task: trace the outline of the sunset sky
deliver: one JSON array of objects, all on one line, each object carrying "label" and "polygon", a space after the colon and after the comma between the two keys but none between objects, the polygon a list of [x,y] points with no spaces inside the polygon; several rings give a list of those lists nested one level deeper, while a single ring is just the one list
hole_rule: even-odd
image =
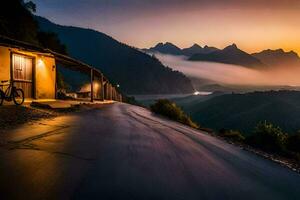
[{"label": "sunset sky", "polygon": [[105,33],[124,43],[141,48],[152,46],[159,42],[164,42],[169,41],[181,47],[186,47],[196,43],[203,45],[208,45],[222,48],[232,43],[236,43],[240,48],[249,52],[254,52],[269,48],[273,49],[280,48],[287,50],[294,50],[300,55],[300,0],[76,0],[33,0],[37,5],[37,14],[46,17],[52,21],[64,25],[71,25],[95,29]]}]

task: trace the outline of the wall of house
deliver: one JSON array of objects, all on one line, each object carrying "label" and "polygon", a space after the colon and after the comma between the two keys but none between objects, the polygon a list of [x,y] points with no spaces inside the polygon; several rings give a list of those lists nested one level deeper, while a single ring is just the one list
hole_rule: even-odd
[{"label": "wall of house", "polygon": [[36,80],[36,97],[39,99],[54,99],[55,97],[55,92],[56,76],[56,72],[55,59],[51,57],[41,56],[37,56],[36,63],[36,74],[35,72]]},{"label": "wall of house", "polygon": [[52,57],[47,55],[43,55],[36,53],[29,52],[14,48],[11,48],[0,46],[0,81],[5,80],[10,80],[11,76],[11,63],[11,52],[15,53],[19,53],[25,55],[30,56],[34,58],[34,71],[35,71],[33,79],[34,79],[35,97],[37,99],[54,99],[55,97],[56,72],[55,59]]},{"label": "wall of house", "polygon": [[1,47],[0,45],[0,81],[7,80],[11,79],[10,78],[10,51],[5,47]]}]

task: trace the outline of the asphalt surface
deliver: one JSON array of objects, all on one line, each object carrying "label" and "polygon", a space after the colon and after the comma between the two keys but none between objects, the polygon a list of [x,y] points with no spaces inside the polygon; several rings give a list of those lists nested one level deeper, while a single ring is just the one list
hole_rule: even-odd
[{"label": "asphalt surface", "polygon": [[3,136],[0,148],[0,199],[144,199],[195,199],[200,200],[213,199],[217,200],[228,199],[300,199],[300,176],[296,173],[273,162],[262,158],[200,132],[156,116],[145,109],[124,104],[117,103],[98,110],[90,111],[70,116],[59,117],[51,120],[43,120],[37,123],[25,125]]}]

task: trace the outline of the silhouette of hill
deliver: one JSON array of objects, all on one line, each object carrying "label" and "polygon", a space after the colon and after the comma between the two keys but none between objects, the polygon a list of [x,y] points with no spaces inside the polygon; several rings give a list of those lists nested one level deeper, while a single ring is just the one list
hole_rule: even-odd
[{"label": "silhouette of hill", "polygon": [[210,47],[206,45],[203,47],[199,46],[198,44],[194,44],[194,45],[188,48],[186,48],[182,49],[182,54],[187,56],[191,56],[197,54],[206,54],[211,53],[218,50],[218,49],[214,47]]},{"label": "silhouette of hill", "polygon": [[151,49],[144,49],[145,51],[152,52],[157,52],[165,54],[178,55],[182,55],[181,49],[175,45],[169,42],[165,42],[167,43],[159,43],[155,46],[150,48]]},{"label": "silhouette of hill", "polygon": [[203,126],[218,130],[222,128],[240,130],[250,135],[254,126],[260,121],[267,120],[281,127],[281,128],[289,133],[294,133],[300,129],[300,91],[269,91],[267,92],[255,92],[243,94],[227,94],[211,98],[205,97],[209,100],[204,101],[201,99],[197,101],[191,101],[186,104],[187,100],[183,101],[176,101],[187,113],[191,115],[192,119]]},{"label": "silhouette of hill", "polygon": [[298,55],[294,51],[286,52],[282,49],[273,50],[267,49],[269,50],[265,50],[258,53],[254,53],[251,55],[260,60],[267,65],[273,67],[279,66],[280,67],[291,67],[300,66],[300,59]]},{"label": "silhouette of hill", "polygon": [[[159,60],[136,49],[127,45],[123,44],[104,34],[93,30],[75,27],[62,26],[55,24],[44,18],[36,17],[42,30],[49,31],[57,33],[61,41],[66,45],[68,52],[71,56],[98,68],[103,71],[104,74],[114,82],[120,84],[122,91],[128,94],[144,94],[189,93],[193,92],[193,88],[189,79],[181,73],[164,66]],[[75,83],[83,80],[73,73],[71,77],[67,77],[68,82]]]},{"label": "silhouette of hill", "polygon": [[218,50],[207,54],[196,54],[190,57],[189,60],[192,61],[203,61],[216,62],[228,64],[232,64],[239,65],[252,68],[255,67],[265,67],[265,66],[260,60],[245,52],[241,50],[234,44],[228,46],[222,50]]},{"label": "silhouette of hill", "polygon": [[196,44],[195,44],[188,48],[181,49],[175,45],[169,42],[165,42],[167,43],[159,43],[155,46],[148,49],[142,49],[146,52],[154,53],[156,52],[164,54],[176,55],[180,55],[191,56],[195,54],[205,54],[210,53],[219,49],[216,49],[218,48],[206,46],[202,47],[200,45]]}]

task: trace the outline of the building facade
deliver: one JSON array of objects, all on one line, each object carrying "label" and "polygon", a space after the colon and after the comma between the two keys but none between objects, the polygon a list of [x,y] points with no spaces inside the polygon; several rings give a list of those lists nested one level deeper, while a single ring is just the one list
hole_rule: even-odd
[{"label": "building facade", "polygon": [[[24,92],[25,98],[28,99],[55,99],[56,85],[56,71],[55,58],[51,54],[29,51],[21,50],[17,48],[13,48],[4,46],[0,46],[0,81],[4,81],[7,80],[12,81],[17,88],[21,88]],[[6,86],[2,86],[2,88],[4,91]]]}]

